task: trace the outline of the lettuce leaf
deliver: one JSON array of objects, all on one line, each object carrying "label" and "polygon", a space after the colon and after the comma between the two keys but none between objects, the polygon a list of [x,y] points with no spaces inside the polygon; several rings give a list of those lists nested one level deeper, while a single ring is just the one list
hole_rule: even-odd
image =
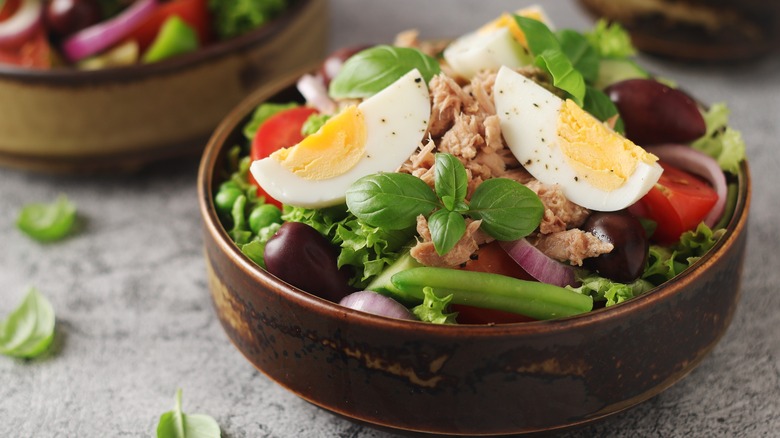
[{"label": "lettuce leaf", "polygon": [[625,58],[634,56],[637,52],[631,41],[630,35],[626,31],[619,23],[610,23],[604,19],[600,19],[592,30],[584,34],[585,37],[602,58]]},{"label": "lettuce leaf", "polygon": [[411,309],[412,313],[424,322],[439,324],[457,324],[456,318],[458,314],[457,312],[449,313],[445,313],[449,308],[449,304],[453,296],[452,294],[441,297],[437,296],[431,287],[423,287],[424,298],[423,303]]},{"label": "lettuce leaf", "polygon": [[616,282],[606,278],[601,277],[596,274],[587,273],[583,275],[580,274],[587,271],[578,271],[577,279],[582,285],[578,287],[566,286],[566,288],[585,295],[590,295],[596,301],[605,301],[607,306],[615,305],[639,295],[652,289],[655,285],[641,278],[629,284]]},{"label": "lettuce leaf", "polygon": [[745,159],[745,155],[746,148],[740,132],[728,126],[728,119],[730,112],[725,103],[714,103],[703,115],[705,120],[707,129],[704,136],[692,143],[693,147],[715,158],[722,169],[735,174],[738,172],[740,163]]}]

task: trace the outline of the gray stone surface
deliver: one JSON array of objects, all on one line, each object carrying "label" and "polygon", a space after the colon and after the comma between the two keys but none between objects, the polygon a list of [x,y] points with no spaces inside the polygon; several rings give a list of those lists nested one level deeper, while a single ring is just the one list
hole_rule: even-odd
[{"label": "gray stone surface", "polygon": [[[50,298],[58,315],[55,348],[44,358],[28,361],[0,357],[0,437],[121,437],[152,436],[159,415],[172,407],[174,391],[183,388],[185,411],[209,413],[218,421],[226,437],[392,437],[390,433],[357,425],[302,401],[259,374],[228,341],[211,309],[205,277],[195,183],[197,159],[161,164],[134,175],[96,176],[50,176],[0,168],[0,316],[11,310],[31,285]],[[777,57],[748,65],[720,66],[685,66],[645,58],[653,71],[675,79],[706,102],[729,101],[733,123],[745,136],[755,184],[748,250],[740,305],[730,329],[714,351],[686,379],[642,405],[587,428],[562,435],[573,438],[594,436],[615,437],[772,437],[780,435],[780,267],[776,213],[780,183],[778,144],[780,133],[780,61]],[[332,47],[363,41],[387,41],[400,29],[418,27],[426,38],[458,35],[523,2],[460,0],[394,1],[332,0]],[[50,200],[64,192],[79,206],[79,232],[59,244],[42,245],[25,238],[14,226],[16,215],[23,203]],[[585,28],[590,23],[570,1],[544,2],[548,13],[559,27]]]}]

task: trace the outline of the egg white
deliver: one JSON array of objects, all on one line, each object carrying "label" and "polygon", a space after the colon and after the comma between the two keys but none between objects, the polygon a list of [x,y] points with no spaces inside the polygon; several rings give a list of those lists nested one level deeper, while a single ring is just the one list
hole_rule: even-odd
[{"label": "egg white", "polygon": [[528,52],[513,36],[509,28],[503,27],[496,29],[492,29],[488,31],[477,31],[458,38],[445,48],[443,56],[454,72],[469,80],[480,71],[486,69],[495,70],[504,65],[514,68],[532,63],[532,58]]},{"label": "egg white", "polygon": [[355,181],[364,176],[380,172],[391,172],[397,170],[418,147],[428,127],[431,109],[427,84],[419,71],[414,69],[383,90],[360,103],[357,108],[363,113],[366,127],[366,141],[362,157],[353,167],[334,177],[326,179],[308,179],[300,177],[270,157],[254,161],[250,167],[253,177],[270,196],[285,204],[308,208],[320,208],[344,203],[346,190]]},{"label": "egg white", "polygon": [[507,67],[502,67],[497,76],[494,88],[494,98],[503,136],[509,148],[521,164],[539,181],[546,184],[558,184],[567,198],[573,202],[586,208],[599,211],[615,211],[628,207],[647,193],[657,181],[663,170],[657,162],[651,164],[641,161],[637,161],[635,170],[623,184],[614,190],[604,190],[589,183],[587,179],[582,177],[567,163],[566,158],[559,145],[558,124],[563,101],[540,85]]}]

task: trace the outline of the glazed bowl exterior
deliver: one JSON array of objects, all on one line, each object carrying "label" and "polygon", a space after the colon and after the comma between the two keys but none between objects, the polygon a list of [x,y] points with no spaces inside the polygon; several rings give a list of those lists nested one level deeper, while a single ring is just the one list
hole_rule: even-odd
[{"label": "glazed bowl exterior", "polygon": [[132,169],[150,162],[187,153],[199,154],[216,126],[251,90],[285,72],[322,57],[326,49],[328,24],[326,0],[299,0],[278,18],[248,34],[208,46],[200,50],[157,63],[92,71],[80,71],[66,68],[44,71],[0,66],[0,165],[47,171],[72,171],[118,169]]},{"label": "glazed bowl exterior", "polygon": [[267,100],[285,102],[298,97],[292,86],[300,71],[251,95],[227,117],[212,137],[202,159],[198,178],[199,200],[204,227],[206,265],[213,304],[228,337],[254,366],[279,384],[313,404],[355,420],[394,429],[452,435],[501,435],[557,430],[592,422],[646,401],[684,377],[713,349],[731,322],[740,293],[740,280],[745,252],[750,192],[749,168],[744,163],[739,174],[739,197],[734,218],[716,248],[683,274],[663,286],[627,302],[579,316],[549,321],[513,324],[444,326],[390,319],[348,309],[309,294],[287,284],[257,267],[237,249],[220,223],[213,202],[215,191],[225,176],[225,155],[229,147],[241,143],[241,127],[254,107]]}]

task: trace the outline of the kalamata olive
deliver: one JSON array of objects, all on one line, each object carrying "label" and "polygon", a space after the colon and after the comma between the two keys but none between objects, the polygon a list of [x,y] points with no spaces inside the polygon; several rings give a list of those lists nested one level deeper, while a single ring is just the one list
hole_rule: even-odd
[{"label": "kalamata olive", "polygon": [[698,106],[688,95],[683,92],[651,79],[629,79],[610,85],[605,91],[617,107],[625,126],[625,136],[641,146],[664,143],[688,143],[704,135],[706,131],[706,125]]},{"label": "kalamata olive", "polygon": [[338,251],[330,242],[311,226],[296,222],[288,222],[283,224],[274,236],[268,240],[264,252],[265,263],[268,271],[282,280],[305,291],[334,302],[338,302],[345,296],[355,290],[348,285],[349,276],[346,271],[337,267]]},{"label": "kalamata olive", "polygon": [[333,78],[337,75],[345,61],[355,54],[372,46],[366,45],[359,45],[357,46],[353,46],[341,48],[334,51],[324,60],[320,68],[320,72],[319,72],[327,86]]},{"label": "kalamata olive", "polygon": [[580,228],[591,233],[601,240],[612,243],[614,247],[611,252],[594,258],[585,259],[585,267],[596,272],[600,275],[614,281],[626,283],[636,280],[643,272],[648,254],[649,244],[643,227],[638,219],[623,210],[618,212],[594,212]]},{"label": "kalamata olive", "polygon": [[44,16],[47,28],[54,33],[62,37],[67,36],[96,23],[101,20],[101,9],[99,3],[95,0],[51,0],[46,7]]}]

